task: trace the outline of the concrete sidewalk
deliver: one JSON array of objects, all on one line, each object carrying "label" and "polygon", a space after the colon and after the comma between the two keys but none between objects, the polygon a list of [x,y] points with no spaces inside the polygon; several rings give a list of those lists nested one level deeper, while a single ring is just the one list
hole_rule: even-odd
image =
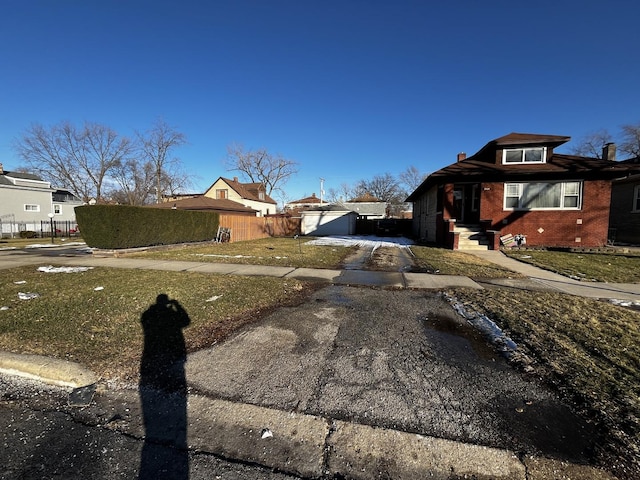
[{"label": "concrete sidewalk", "polygon": [[[481,284],[465,276],[442,275],[421,273],[301,268],[200,262],[159,260],[124,257],[95,257],[90,255],[72,256],[64,256],[21,254],[17,251],[0,253],[0,270],[27,265],[40,265],[52,263],[67,266],[85,266],[134,269],[178,271],[231,275],[266,276],[284,277],[337,284],[416,289],[441,289],[457,287],[483,288]],[[484,283],[521,288],[539,288],[573,295],[595,298],[640,301],[640,284],[630,284],[587,282],[575,280],[513,259],[498,251],[466,251],[469,253],[528,277],[531,283],[527,284],[518,279],[493,279]]]},{"label": "concrete sidewalk", "polygon": [[[573,295],[594,298],[640,301],[640,284],[605,283],[581,281],[572,279],[534,266],[514,259],[507,256],[500,251],[466,251],[469,253],[488,261],[521,274],[545,288]],[[518,281],[511,281],[509,286],[517,286]],[[501,282],[495,280],[490,283],[498,284]]]}]

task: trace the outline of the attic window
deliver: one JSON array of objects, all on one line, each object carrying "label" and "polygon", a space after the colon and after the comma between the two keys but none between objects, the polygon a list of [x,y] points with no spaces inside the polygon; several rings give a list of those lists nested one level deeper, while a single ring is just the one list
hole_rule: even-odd
[{"label": "attic window", "polygon": [[264,192],[260,191],[259,194],[259,198],[260,200],[264,200],[265,199],[265,195]]},{"label": "attic window", "polygon": [[505,164],[528,163],[545,163],[546,159],[547,147],[534,147],[532,148],[508,149],[503,149],[503,158],[502,163]]}]

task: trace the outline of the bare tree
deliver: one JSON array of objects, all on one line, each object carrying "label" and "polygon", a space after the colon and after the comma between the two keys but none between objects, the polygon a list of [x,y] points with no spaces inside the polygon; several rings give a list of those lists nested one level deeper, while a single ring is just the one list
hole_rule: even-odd
[{"label": "bare tree", "polygon": [[606,129],[601,129],[596,131],[590,132],[580,139],[569,151],[574,155],[595,158],[602,158],[602,148],[608,143],[612,142],[613,138]]},{"label": "bare tree", "polygon": [[132,158],[122,163],[112,172],[112,178],[116,182],[117,186],[109,192],[109,197],[115,202],[128,205],[141,206],[152,202],[154,197],[155,171],[154,166],[149,162],[143,163],[136,159]]},{"label": "bare tree", "polygon": [[275,191],[281,191],[283,187],[290,178],[297,173],[297,162],[293,160],[285,158],[279,154],[275,155],[268,152],[264,147],[256,150],[247,150],[240,144],[232,144],[227,147],[226,169],[230,171],[237,171],[241,173],[253,183],[262,183],[265,187],[267,195],[271,195]]},{"label": "bare tree", "polygon": [[355,197],[354,193],[354,189],[346,182],[341,183],[339,188],[334,188],[332,187],[328,189],[327,197],[327,201],[332,203],[348,201]]},{"label": "bare tree", "polygon": [[128,138],[119,136],[113,129],[100,124],[87,122],[79,129],[69,122],[62,122],[49,128],[33,123],[14,144],[15,149],[26,165],[26,169],[52,182],[55,186],[69,189],[85,201],[93,197],[97,200],[101,200],[103,185],[108,174],[132,153],[132,144]]},{"label": "bare tree", "polygon": [[428,174],[421,173],[419,169],[415,166],[411,165],[404,171],[400,173],[398,178],[400,183],[404,188],[403,194],[405,197],[407,196],[418,188],[426,178]]},{"label": "bare tree", "polygon": [[631,158],[636,158],[640,157],[640,123],[636,124],[629,124],[621,126],[622,132],[619,150]]},{"label": "bare tree", "polygon": [[370,180],[361,180],[356,186],[356,194],[361,195],[364,193],[368,193],[379,199],[388,203],[396,203],[401,202],[402,192],[398,181],[389,173],[386,173],[382,175],[376,175]]},{"label": "bare tree", "polygon": [[169,125],[163,119],[158,119],[150,129],[143,134],[137,133],[143,161],[151,163],[154,169],[156,196],[156,202],[160,203],[164,192],[176,193],[178,188],[184,188],[190,184],[190,178],[182,172],[179,160],[170,156],[172,150],[187,143],[186,136]]}]

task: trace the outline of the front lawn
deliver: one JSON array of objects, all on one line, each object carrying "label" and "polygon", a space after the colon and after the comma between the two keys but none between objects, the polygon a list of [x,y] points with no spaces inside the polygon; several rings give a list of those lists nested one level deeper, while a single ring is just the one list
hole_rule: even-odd
[{"label": "front lawn", "polygon": [[504,250],[505,254],[514,259],[579,280],[618,283],[640,283],[640,253],[583,253],[559,251],[517,250]]},{"label": "front lawn", "polygon": [[518,345],[518,349],[534,361],[526,365],[532,375],[542,378],[557,388],[565,397],[587,416],[605,428],[611,449],[631,464],[634,472],[640,473],[640,312],[599,301],[559,293],[537,292],[494,288],[482,290],[458,289],[450,294],[465,306],[466,310],[483,313],[496,322]]},{"label": "front lawn", "polygon": [[311,238],[274,237],[256,240],[228,243],[211,243],[203,245],[176,247],[164,249],[156,249],[128,255],[140,258],[148,258],[172,260],[261,265],[293,267],[324,268],[333,269],[340,268],[343,261],[356,247],[310,245]]},{"label": "front lawn", "polygon": [[[77,273],[46,273],[38,271],[35,266],[0,271],[0,349],[11,352],[39,354],[76,361],[109,378],[136,379],[143,342],[140,319],[143,312],[156,301],[156,297],[162,293],[179,302],[190,316],[190,325],[184,332],[187,348],[191,351],[206,347],[221,339],[243,324],[257,319],[263,311],[295,301],[302,297],[310,286],[306,283],[291,279],[209,275],[194,273],[97,268]],[[21,300],[18,293],[38,295],[30,300]]]},{"label": "front lawn", "polygon": [[522,278],[522,275],[494,264],[469,253],[439,248],[416,246],[412,246],[411,249],[416,258],[416,270],[428,273],[434,273],[450,275],[461,275],[473,278]]}]

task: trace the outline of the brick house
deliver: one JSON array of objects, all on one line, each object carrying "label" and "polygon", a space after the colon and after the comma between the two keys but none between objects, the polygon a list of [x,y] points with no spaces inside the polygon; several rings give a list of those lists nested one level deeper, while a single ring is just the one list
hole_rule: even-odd
[{"label": "brick house", "polygon": [[620,162],[631,166],[632,170],[628,176],[615,180],[612,185],[610,224],[610,230],[611,238],[617,243],[640,245],[640,157]]},{"label": "brick house", "polygon": [[458,161],[431,174],[406,200],[413,203],[413,234],[422,241],[450,248],[472,248],[484,243],[484,248],[495,249],[500,248],[500,237],[511,243],[512,237],[523,236],[528,246],[587,247],[607,245],[612,181],[628,174],[632,166],[615,160],[615,148],[611,145],[604,146],[602,159],[582,157],[555,153],[554,149],[570,140],[568,136],[511,133],[487,143],[481,150],[468,158],[462,153],[458,155]]}]

